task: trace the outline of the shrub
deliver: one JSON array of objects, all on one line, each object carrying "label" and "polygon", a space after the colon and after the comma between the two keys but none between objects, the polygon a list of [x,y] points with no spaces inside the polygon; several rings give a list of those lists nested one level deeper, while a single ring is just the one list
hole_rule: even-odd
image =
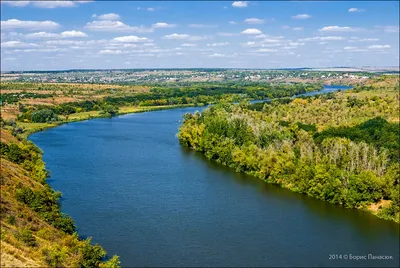
[{"label": "shrub", "polygon": [[31,115],[31,121],[37,123],[43,123],[48,122],[57,121],[58,119],[57,115],[51,110],[49,109],[41,109],[41,110],[33,112]]},{"label": "shrub", "polygon": [[35,237],[33,236],[31,231],[29,229],[25,228],[24,229],[18,230],[16,234],[14,235],[17,239],[21,241],[28,246],[33,247],[37,245]]}]

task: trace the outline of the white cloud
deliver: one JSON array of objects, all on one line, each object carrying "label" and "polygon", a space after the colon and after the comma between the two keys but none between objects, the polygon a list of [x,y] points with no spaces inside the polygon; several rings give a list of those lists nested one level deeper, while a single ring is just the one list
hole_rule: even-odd
[{"label": "white cloud", "polygon": [[340,36],[326,36],[324,37],[313,37],[309,38],[299,39],[299,41],[337,41],[344,40],[344,38]]},{"label": "white cloud", "polygon": [[16,29],[35,30],[50,30],[58,28],[60,26],[58,23],[51,21],[23,21],[15,19],[10,19],[6,21],[1,21],[1,28],[2,30],[11,29]]},{"label": "white cloud", "polygon": [[1,4],[4,4],[15,7],[24,7],[30,4],[30,1],[1,1]]},{"label": "white cloud", "polygon": [[181,45],[184,47],[196,47],[197,45],[198,44],[185,43]]},{"label": "white cloud", "polygon": [[164,39],[179,40],[188,39],[190,36],[186,34],[179,34],[173,33],[175,34],[166,35],[163,37]]},{"label": "white cloud", "polygon": [[31,4],[35,7],[40,8],[45,8],[49,9],[56,8],[65,8],[76,7],[78,3],[79,4],[88,3],[94,1],[80,1],[76,0],[72,1],[61,0],[57,1],[24,1],[15,0],[11,1],[1,1],[2,4],[4,4],[15,7],[23,7],[27,6]]},{"label": "white cloud", "polygon": [[301,46],[305,45],[305,43],[293,42],[289,42],[289,45],[292,46]]},{"label": "white cloud", "polygon": [[235,36],[239,36],[239,34],[237,33],[221,32],[219,32],[218,35],[221,36],[228,37]]},{"label": "white cloud", "polygon": [[145,37],[139,37],[131,35],[132,36],[127,36],[117,37],[112,40],[116,42],[129,43],[146,42],[152,41]]},{"label": "white cloud", "polygon": [[116,55],[120,54],[124,54],[128,53],[126,51],[116,50],[110,50],[106,49],[108,50],[102,50],[98,53],[101,54]]},{"label": "white cloud", "polygon": [[173,40],[190,40],[194,41],[197,40],[201,40],[206,39],[205,37],[197,36],[192,36],[185,34],[181,34],[173,33],[175,34],[166,35],[162,38],[164,39]]},{"label": "white cloud", "polygon": [[218,53],[213,53],[215,54],[208,55],[208,57],[226,57],[226,55]]},{"label": "white cloud", "polygon": [[72,30],[73,31],[65,31],[60,34],[62,36],[60,37],[66,38],[83,37],[87,37],[87,33],[86,35],[84,32]]},{"label": "white cloud", "polygon": [[68,38],[83,37],[87,37],[87,36],[84,32],[72,30],[73,31],[65,31],[59,34],[54,33],[40,32],[33,33],[27,34],[26,33],[25,38],[30,39],[38,39],[57,38]]},{"label": "white cloud", "polygon": [[98,15],[94,14],[92,17],[97,19],[100,20],[108,20],[112,21],[121,19],[120,18],[120,15],[113,13],[107,13],[109,14]]},{"label": "white cloud", "polygon": [[297,31],[301,31],[305,28],[301,27],[293,27],[292,30]]},{"label": "white cloud", "polygon": [[241,32],[241,34],[246,34],[250,35],[257,34],[262,34],[262,32],[258,29],[252,28],[248,28],[250,29],[247,29]]},{"label": "white cloud", "polygon": [[347,11],[350,12],[354,12],[352,13],[357,12],[363,12],[366,10],[364,9],[355,8],[351,8]]},{"label": "white cloud", "polygon": [[216,25],[197,24],[189,24],[188,27],[193,28],[215,28],[218,26]]},{"label": "white cloud", "polygon": [[229,21],[229,24],[235,25],[238,24],[234,21]]},{"label": "white cloud", "polygon": [[311,16],[307,14],[299,14],[291,17],[293,18],[291,19],[307,19],[311,18]]},{"label": "white cloud", "polygon": [[389,45],[372,45],[367,48],[369,49],[389,49],[392,47]]},{"label": "white cloud", "polygon": [[398,33],[399,31],[399,26],[375,26],[375,28],[379,28],[384,30],[384,32],[389,33]]},{"label": "white cloud", "polygon": [[21,48],[32,47],[36,47],[39,45],[31,43],[26,43],[18,41],[8,41],[6,42],[2,42],[1,44],[1,48]]},{"label": "white cloud", "polygon": [[88,22],[85,27],[86,28],[92,31],[116,32],[140,32],[138,33],[147,32],[152,32],[153,30],[152,28],[148,28],[140,27],[130,26],[119,21],[103,20],[105,21],[98,21],[94,20],[96,21]]},{"label": "white cloud", "polygon": [[278,50],[274,49],[261,48],[255,51],[256,52],[260,52],[264,53],[277,52],[277,51]]},{"label": "white cloud", "polygon": [[277,39],[266,38],[262,40],[261,43],[277,43],[281,42],[281,41]]},{"label": "white cloud", "polygon": [[356,37],[352,37],[347,41],[350,42],[375,42],[380,40],[381,39],[375,38],[362,38]]},{"label": "white cloud", "polygon": [[46,48],[40,49],[40,48],[38,49],[22,49],[24,50],[18,49],[14,50],[14,52],[34,53],[46,53],[59,52],[66,51],[66,49],[58,48]]},{"label": "white cloud", "polygon": [[359,48],[355,47],[348,46],[343,48],[345,50],[355,50]]},{"label": "white cloud", "polygon": [[249,19],[245,19],[244,22],[250,24],[263,24],[264,22],[264,20],[263,19],[255,18],[247,18]]},{"label": "white cloud", "polygon": [[248,2],[246,1],[236,1],[232,3],[232,7],[239,8],[243,8],[248,6]]},{"label": "white cloud", "polygon": [[217,47],[229,45],[229,43],[227,42],[219,42],[221,43],[217,43],[207,44],[208,47]]},{"label": "white cloud", "polygon": [[51,8],[68,7],[75,7],[76,5],[74,1],[32,1],[32,3],[35,7],[53,9]]},{"label": "white cloud", "polygon": [[35,33],[26,34],[25,37],[25,38],[30,39],[38,39],[55,38],[59,38],[60,35],[59,34],[43,32],[37,32]]},{"label": "white cloud", "polygon": [[327,26],[322,28],[318,30],[322,32],[354,32],[360,30],[350,27],[346,26],[340,27],[342,26]]},{"label": "white cloud", "polygon": [[169,28],[174,27],[177,25],[171,24],[170,24],[162,22],[159,22],[152,25],[154,28]]}]

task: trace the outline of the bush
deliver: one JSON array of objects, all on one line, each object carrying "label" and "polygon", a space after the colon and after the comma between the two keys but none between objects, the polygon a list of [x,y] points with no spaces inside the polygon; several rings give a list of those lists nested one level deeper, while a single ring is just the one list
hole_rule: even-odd
[{"label": "bush", "polygon": [[57,121],[58,119],[57,115],[51,110],[49,109],[41,109],[41,110],[33,112],[31,115],[31,121],[37,123],[43,123],[48,122]]},{"label": "bush", "polygon": [[15,234],[15,236],[16,238],[21,241],[28,246],[33,247],[34,247],[37,245],[35,237],[33,236],[31,231],[29,229],[25,228],[20,230]]}]

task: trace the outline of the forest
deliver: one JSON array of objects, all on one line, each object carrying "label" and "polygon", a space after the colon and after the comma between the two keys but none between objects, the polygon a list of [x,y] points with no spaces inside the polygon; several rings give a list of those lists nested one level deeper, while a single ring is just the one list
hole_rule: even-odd
[{"label": "forest", "polygon": [[[141,92],[133,92],[109,88],[102,89],[97,92],[91,97],[85,97],[87,100],[59,103],[55,105],[31,104],[25,104],[20,101],[28,98],[37,99],[41,97],[54,98],[61,87],[54,85],[47,85],[39,88],[36,85],[35,92],[42,90],[46,92],[52,91],[54,94],[26,93],[22,94],[10,93],[0,95],[3,103],[18,103],[19,115],[18,120],[24,122],[42,123],[59,121],[59,115],[66,116],[76,113],[94,111],[99,111],[108,116],[112,116],[118,114],[119,107],[126,106],[150,107],[155,106],[188,105],[198,106],[222,102],[238,102],[245,99],[254,100],[261,100],[271,98],[275,98],[290,97],[295,95],[322,89],[322,85],[316,83],[312,84],[308,83],[299,83],[295,84],[272,84],[230,85],[212,84],[183,87],[162,87],[156,86]],[[17,84],[9,83],[3,87],[7,90],[14,90]],[[79,91],[70,91],[73,89],[68,89],[65,93],[67,98],[70,93],[74,95],[79,95]],[[101,98],[93,98],[98,95],[106,95]],[[28,88],[34,86],[28,84]]]},{"label": "forest", "polygon": [[186,114],[178,135],[180,143],[204,154],[209,159],[233,168],[238,172],[244,172],[270,183],[335,204],[350,208],[356,208],[366,210],[382,218],[399,222],[399,208],[400,204],[399,191],[400,166],[399,162],[400,134],[398,114],[399,89],[397,84],[391,84],[390,88],[362,87],[350,91],[304,98],[286,99],[254,104],[243,101],[239,104],[220,104],[209,107],[201,113]]}]

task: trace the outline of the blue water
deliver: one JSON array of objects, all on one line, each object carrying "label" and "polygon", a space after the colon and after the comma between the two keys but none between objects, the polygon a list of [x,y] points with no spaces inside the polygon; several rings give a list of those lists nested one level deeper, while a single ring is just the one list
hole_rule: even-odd
[{"label": "blue water", "polygon": [[[93,237],[93,241],[101,244],[110,255],[119,254],[123,267],[188,266],[204,267],[217,266],[229,267],[248,266],[268,267],[285,266],[308,267],[314,266],[339,267],[353,267],[368,266],[375,267],[398,266],[399,228],[397,224],[379,219],[363,211],[345,209],[277,187],[209,161],[202,155],[180,146],[176,136],[183,114],[204,108],[181,108],[175,109],[127,115],[106,119],[98,119],[68,124],[31,135],[30,139],[44,150],[44,159],[51,174],[49,181],[52,188],[63,193],[62,210],[74,218],[80,235],[84,237]],[[393,260],[344,260],[344,254],[360,255],[377,254],[393,256]],[[330,254],[341,254],[343,259],[329,260]]]}]

